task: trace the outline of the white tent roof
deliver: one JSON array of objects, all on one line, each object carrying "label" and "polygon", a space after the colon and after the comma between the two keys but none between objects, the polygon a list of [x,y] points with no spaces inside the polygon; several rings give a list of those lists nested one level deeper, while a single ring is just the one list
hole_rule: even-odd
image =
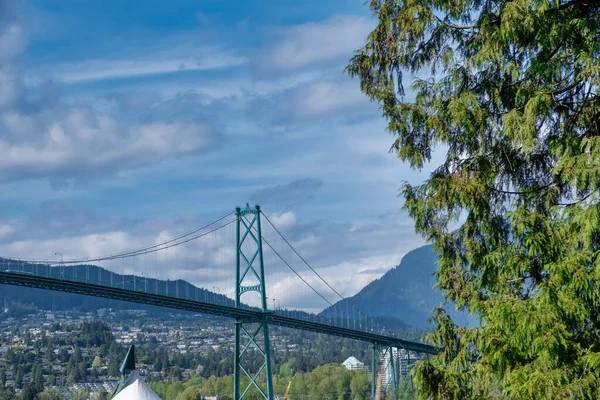
[{"label": "white tent roof", "polygon": [[364,366],[364,363],[360,362],[359,360],[352,356],[348,358],[341,364],[344,366]]},{"label": "white tent roof", "polygon": [[126,381],[124,387],[112,400],[161,400],[159,396],[150,388],[140,376],[138,372],[134,369]]}]

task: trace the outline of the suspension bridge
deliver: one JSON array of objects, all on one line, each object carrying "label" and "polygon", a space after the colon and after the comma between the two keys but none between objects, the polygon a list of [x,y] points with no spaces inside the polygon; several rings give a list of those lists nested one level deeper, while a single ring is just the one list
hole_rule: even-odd
[{"label": "suspension bridge", "polygon": [[[151,245],[110,255],[66,260],[59,252],[60,259],[17,259],[13,257],[0,257],[0,283],[94,296],[228,317],[234,320],[234,400],[242,399],[254,393],[267,400],[274,399],[270,354],[269,326],[273,325],[359,340],[372,344],[372,398],[378,397],[384,371],[387,384],[397,387],[400,379],[401,362],[397,354],[405,354],[408,360],[439,352],[437,348],[424,343],[398,338],[348,301],[312,267],[258,206],[241,208],[201,227]],[[244,362],[251,353],[260,355],[263,364],[255,371],[249,370]],[[267,285],[270,292],[267,298]]]}]

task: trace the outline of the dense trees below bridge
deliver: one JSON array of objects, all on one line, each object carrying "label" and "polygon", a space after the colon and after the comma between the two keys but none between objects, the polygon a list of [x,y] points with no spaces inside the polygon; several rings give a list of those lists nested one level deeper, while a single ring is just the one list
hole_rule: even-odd
[{"label": "dense trees below bridge", "polygon": [[[289,398],[296,399],[319,400],[329,399],[340,400],[368,400],[371,393],[370,378],[369,374],[363,371],[349,371],[337,364],[327,364],[318,367],[308,373],[295,373],[292,377],[285,374],[278,374],[274,376],[273,388],[276,395],[283,396],[290,382]],[[184,384],[178,381],[168,383],[162,382],[154,382],[150,384],[153,390],[165,400],[199,400],[204,396],[211,396],[218,395],[219,399],[231,400],[233,391],[233,375],[218,378],[214,376],[207,379],[203,378],[192,378]],[[257,400],[262,398],[255,392],[250,392],[248,400]]]},{"label": "dense trees below bridge", "polygon": [[[55,323],[42,329],[41,335],[34,338],[28,330],[18,333],[21,342],[10,346],[0,359],[0,399],[9,398],[34,399],[52,395],[45,387],[96,381],[115,378],[119,375],[118,369],[127,350],[126,346],[118,343],[110,329],[104,322],[94,321],[77,325]],[[337,367],[349,356],[355,356],[369,366],[371,362],[371,350],[368,344],[334,337],[275,327],[271,332],[276,349],[272,350],[272,357],[277,393],[283,394],[288,383],[292,379],[291,393],[299,393],[305,389],[312,393],[336,392],[335,399],[363,399],[359,395],[370,378],[368,374],[349,373]],[[175,353],[161,347],[154,337],[139,335],[136,340],[136,362],[138,367],[145,368],[152,365],[150,370],[156,373],[146,379],[165,399],[174,399],[181,394],[185,400],[197,392],[227,395],[232,394],[233,355],[231,349],[225,346],[214,349],[210,347],[201,352]],[[249,358],[244,358],[244,366],[253,371],[257,371],[263,360],[255,353],[248,353]],[[289,346],[277,345],[278,338],[284,338]],[[17,398],[16,389],[22,390]],[[333,384],[339,380],[343,385]],[[322,399],[328,397],[309,397]],[[64,332],[58,335],[50,333]]]}]

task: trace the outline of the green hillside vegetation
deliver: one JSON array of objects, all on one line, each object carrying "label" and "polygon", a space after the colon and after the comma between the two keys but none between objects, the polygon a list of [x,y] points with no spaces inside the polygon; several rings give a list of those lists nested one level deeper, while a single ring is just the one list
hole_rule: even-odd
[{"label": "green hillside vegetation", "polygon": [[[337,364],[326,364],[316,368],[312,371],[305,373],[299,373],[292,376],[277,374],[273,375],[273,388],[275,393],[283,396],[290,381],[292,382],[289,393],[289,399],[301,399],[318,400],[329,399],[368,400],[370,396],[370,375],[363,371],[349,371]],[[233,386],[233,376],[227,376],[220,378],[213,376],[209,378],[193,378],[184,383],[178,381],[169,383],[157,382],[150,383],[150,387],[164,400],[198,400],[205,396],[216,396],[224,400],[232,400]],[[258,400],[263,398],[254,391],[250,391],[246,398],[250,400]],[[294,358],[289,363],[293,365]]]}]

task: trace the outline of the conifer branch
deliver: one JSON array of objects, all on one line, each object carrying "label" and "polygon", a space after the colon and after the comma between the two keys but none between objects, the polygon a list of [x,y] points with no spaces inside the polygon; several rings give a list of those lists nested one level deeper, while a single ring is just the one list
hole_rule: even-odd
[{"label": "conifer branch", "polygon": [[496,187],[491,186],[487,186],[488,188],[489,189],[498,193],[510,195],[525,195],[542,191],[552,186],[555,182],[552,182],[545,185],[530,189],[531,190],[517,191],[510,191],[496,188]]},{"label": "conifer branch", "polygon": [[559,206],[568,208],[571,207],[572,207],[585,201],[594,193],[592,191],[585,196],[584,197],[572,202],[568,203],[558,203]]},{"label": "conifer branch", "polygon": [[464,25],[462,26],[449,23],[443,20],[436,16],[434,17],[443,25],[453,29],[464,30],[471,30],[475,28],[477,27],[474,25]]}]

